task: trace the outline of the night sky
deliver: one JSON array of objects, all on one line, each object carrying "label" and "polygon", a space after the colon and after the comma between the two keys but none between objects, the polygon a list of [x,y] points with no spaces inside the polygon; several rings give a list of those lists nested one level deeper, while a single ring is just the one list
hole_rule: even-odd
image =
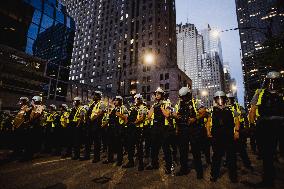
[{"label": "night sky", "polygon": [[[176,0],[176,15],[177,23],[186,23],[187,21],[190,23],[195,24],[198,30],[205,28],[208,23],[212,27],[217,27],[219,31],[237,27],[237,20],[235,4],[235,0]],[[241,67],[240,50],[240,46],[239,31],[230,31],[228,32],[224,32],[220,34],[222,46],[223,54],[223,58],[224,62],[229,62],[230,67],[232,76],[237,80],[238,90],[238,98],[240,103],[243,104],[243,100],[244,92],[242,71]]]}]

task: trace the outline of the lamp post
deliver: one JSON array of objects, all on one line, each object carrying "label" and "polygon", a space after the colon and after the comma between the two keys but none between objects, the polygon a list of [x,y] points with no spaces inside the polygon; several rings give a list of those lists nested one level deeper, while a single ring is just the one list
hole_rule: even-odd
[{"label": "lamp post", "polygon": [[201,89],[201,99],[204,99],[204,101],[206,105],[207,106],[208,106],[207,102],[208,104],[208,97],[209,93],[207,89],[203,89],[202,91]]}]

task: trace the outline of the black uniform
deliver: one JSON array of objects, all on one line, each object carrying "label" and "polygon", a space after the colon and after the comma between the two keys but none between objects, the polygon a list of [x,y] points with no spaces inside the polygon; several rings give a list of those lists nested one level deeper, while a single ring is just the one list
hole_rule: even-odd
[{"label": "black uniform", "polygon": [[170,126],[168,121],[164,115],[163,114],[161,108],[162,105],[166,110],[167,106],[166,102],[160,101],[162,102],[156,103],[153,105],[154,111],[153,116],[154,116],[152,121],[151,119],[151,140],[151,165],[146,168],[149,169],[158,169],[159,165],[158,161],[158,157],[161,146],[162,147],[164,155],[164,157],[166,165],[166,172],[168,175],[171,171],[172,161],[172,153],[170,147],[170,135],[169,128]]},{"label": "black uniform", "polygon": [[197,174],[197,176],[199,179],[203,177],[203,171],[201,159],[201,134],[202,130],[197,123],[197,119],[189,125],[188,121],[190,117],[191,118],[195,119],[197,118],[197,114],[192,100],[191,100],[187,102],[185,101],[180,101],[180,104],[177,105],[177,114],[180,115],[180,119],[176,119],[177,127],[177,133],[178,143],[180,155],[180,162],[181,166],[180,171],[177,175],[182,175],[187,173],[189,168],[188,167],[188,163],[189,141],[191,146],[191,151],[193,155],[194,160],[194,164]]},{"label": "black uniform", "polygon": [[72,152],[72,159],[75,160],[79,159],[80,157],[80,149],[82,142],[82,135],[83,137],[82,127],[84,126],[83,123],[84,120],[80,120],[85,113],[84,110],[85,109],[81,106],[77,106],[79,107],[72,107],[69,117],[70,124],[69,122],[72,138],[72,148],[71,146]]},{"label": "black uniform", "polygon": [[217,106],[214,106],[212,114],[212,145],[213,151],[212,164],[211,171],[212,181],[216,181],[220,174],[220,170],[222,157],[226,154],[229,172],[229,176],[232,182],[235,182],[237,178],[237,173],[236,152],[236,148],[234,138],[234,126],[235,128],[234,120],[234,116],[235,116],[229,107],[226,107],[222,109]]},{"label": "black uniform", "polygon": [[134,162],[135,146],[136,146],[137,151],[137,155],[139,163],[139,168],[138,166],[139,171],[144,169],[143,156],[143,129],[143,119],[141,123],[135,123],[138,117],[143,116],[145,117],[146,113],[145,107],[143,105],[139,106],[133,105],[130,109],[127,126],[126,133],[126,144],[128,155],[128,164],[124,167],[132,167],[134,166]]},{"label": "black uniform", "polygon": [[117,164],[118,166],[122,165],[123,157],[123,133],[125,129],[124,126],[125,128],[124,122],[120,121],[119,117],[117,115],[116,117],[116,112],[118,112],[122,114],[126,114],[126,110],[124,106],[119,106],[121,107],[115,107],[111,112],[109,116],[109,123],[107,131],[108,145],[108,160],[103,163],[110,163],[114,161],[114,153],[118,154],[117,155]]},{"label": "black uniform", "polygon": [[[256,125],[258,131],[257,142],[259,146],[263,160],[263,181],[267,184],[273,184],[275,176],[275,169],[273,164],[274,160],[273,157],[276,152],[276,146],[277,140],[282,127],[283,129],[284,113],[284,106],[283,93],[278,93],[272,94],[265,90],[262,96],[259,100],[258,106],[258,110],[260,117],[258,117]],[[283,138],[283,132],[282,135]]]}]

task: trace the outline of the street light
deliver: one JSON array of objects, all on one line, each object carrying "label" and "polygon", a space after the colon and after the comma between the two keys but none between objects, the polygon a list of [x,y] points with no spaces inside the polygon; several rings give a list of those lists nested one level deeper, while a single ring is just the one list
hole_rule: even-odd
[{"label": "street light", "polygon": [[201,92],[201,96],[204,97],[208,96],[208,91],[206,90],[202,90]]},{"label": "street light", "polygon": [[153,64],[155,60],[155,58],[154,54],[150,53],[148,53],[144,55],[144,62],[147,64]]}]

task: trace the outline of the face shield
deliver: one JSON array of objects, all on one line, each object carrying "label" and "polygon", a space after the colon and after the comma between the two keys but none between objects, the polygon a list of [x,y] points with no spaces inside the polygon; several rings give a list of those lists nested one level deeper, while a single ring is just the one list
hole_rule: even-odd
[{"label": "face shield", "polygon": [[276,93],[282,89],[282,82],[281,84],[282,78],[276,78],[274,79],[266,79],[265,81],[266,89],[271,93]]},{"label": "face shield", "polygon": [[225,97],[215,97],[214,100],[216,104],[220,106],[224,106],[225,104]]},{"label": "face shield", "polygon": [[234,105],[235,101],[235,98],[234,97],[231,97],[227,98],[227,101],[229,105]]}]

